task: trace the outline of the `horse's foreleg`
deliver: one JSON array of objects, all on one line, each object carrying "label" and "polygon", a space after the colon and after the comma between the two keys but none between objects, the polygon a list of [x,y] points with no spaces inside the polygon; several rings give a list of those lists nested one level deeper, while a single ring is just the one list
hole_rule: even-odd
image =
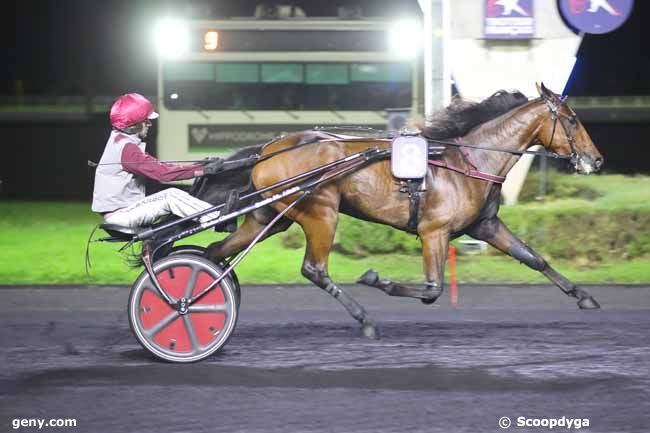
[{"label": "horse's foreleg", "polygon": [[579,288],[552,268],[545,260],[545,259],[513,234],[497,216],[486,220],[479,223],[469,231],[470,235],[477,239],[484,240],[499,250],[507,254],[525,264],[529,267],[542,273],[567,295],[578,299],[578,306],[583,309],[593,309],[601,307],[597,302],[586,290]]},{"label": "horse's foreleg", "polygon": [[367,338],[379,339],[378,329],[363,307],[342,288],[337,285],[329,276],[327,268],[328,257],[331,249],[338,217],[337,210],[320,206],[314,206],[309,209],[314,216],[302,214],[296,219],[303,229],[306,236],[306,250],[301,272],[309,280],[332,296],[345,307],[349,314],[361,324],[363,333]]},{"label": "horse's foreleg", "polygon": [[377,272],[371,269],[367,271],[357,280],[358,283],[377,288],[392,296],[409,297],[418,298],[426,304],[430,304],[436,301],[443,291],[443,281],[444,267],[448,242],[448,233],[440,230],[429,233],[421,234],[421,239],[423,251],[423,262],[426,279],[424,287],[408,286],[393,282],[389,280],[380,278]]}]

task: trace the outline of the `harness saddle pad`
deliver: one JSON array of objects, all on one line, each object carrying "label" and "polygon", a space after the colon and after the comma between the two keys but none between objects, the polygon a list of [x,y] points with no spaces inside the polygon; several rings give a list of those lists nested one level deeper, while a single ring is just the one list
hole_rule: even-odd
[{"label": "harness saddle pad", "polygon": [[391,152],[391,172],[394,177],[402,179],[421,179],[426,175],[428,166],[428,143],[422,136],[399,136],[392,141]]}]

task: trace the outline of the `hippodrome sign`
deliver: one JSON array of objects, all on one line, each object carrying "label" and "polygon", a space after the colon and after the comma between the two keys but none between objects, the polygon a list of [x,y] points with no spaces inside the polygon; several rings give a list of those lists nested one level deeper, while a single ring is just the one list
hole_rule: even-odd
[{"label": "hippodrome sign", "polygon": [[525,39],[534,37],[535,25],[533,6],[533,0],[485,0],[484,31],[485,38],[496,39]]},{"label": "hippodrome sign", "polygon": [[582,32],[598,34],[610,32],[621,26],[628,18],[633,8],[634,0],[560,0],[560,9],[563,16],[569,25]]}]

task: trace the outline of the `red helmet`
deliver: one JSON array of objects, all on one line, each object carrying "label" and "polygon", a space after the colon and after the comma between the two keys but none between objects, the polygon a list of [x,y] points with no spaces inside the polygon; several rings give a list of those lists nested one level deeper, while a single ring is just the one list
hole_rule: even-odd
[{"label": "red helmet", "polygon": [[159,115],[155,112],[151,103],[147,98],[137,93],[130,93],[121,96],[115,101],[110,110],[110,118],[112,126],[117,129],[124,129],[148,119],[156,119]]}]

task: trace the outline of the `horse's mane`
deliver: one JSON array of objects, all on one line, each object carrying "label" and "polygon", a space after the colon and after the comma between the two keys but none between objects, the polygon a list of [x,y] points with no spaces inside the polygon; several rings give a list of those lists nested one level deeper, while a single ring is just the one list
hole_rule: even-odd
[{"label": "horse's mane", "polygon": [[438,111],[428,118],[422,132],[427,137],[435,139],[442,139],[462,137],[477,126],[484,123],[528,102],[527,97],[518,91],[509,92],[504,90],[500,90],[487,98],[480,102],[471,102],[458,97],[454,98],[449,106]]}]

